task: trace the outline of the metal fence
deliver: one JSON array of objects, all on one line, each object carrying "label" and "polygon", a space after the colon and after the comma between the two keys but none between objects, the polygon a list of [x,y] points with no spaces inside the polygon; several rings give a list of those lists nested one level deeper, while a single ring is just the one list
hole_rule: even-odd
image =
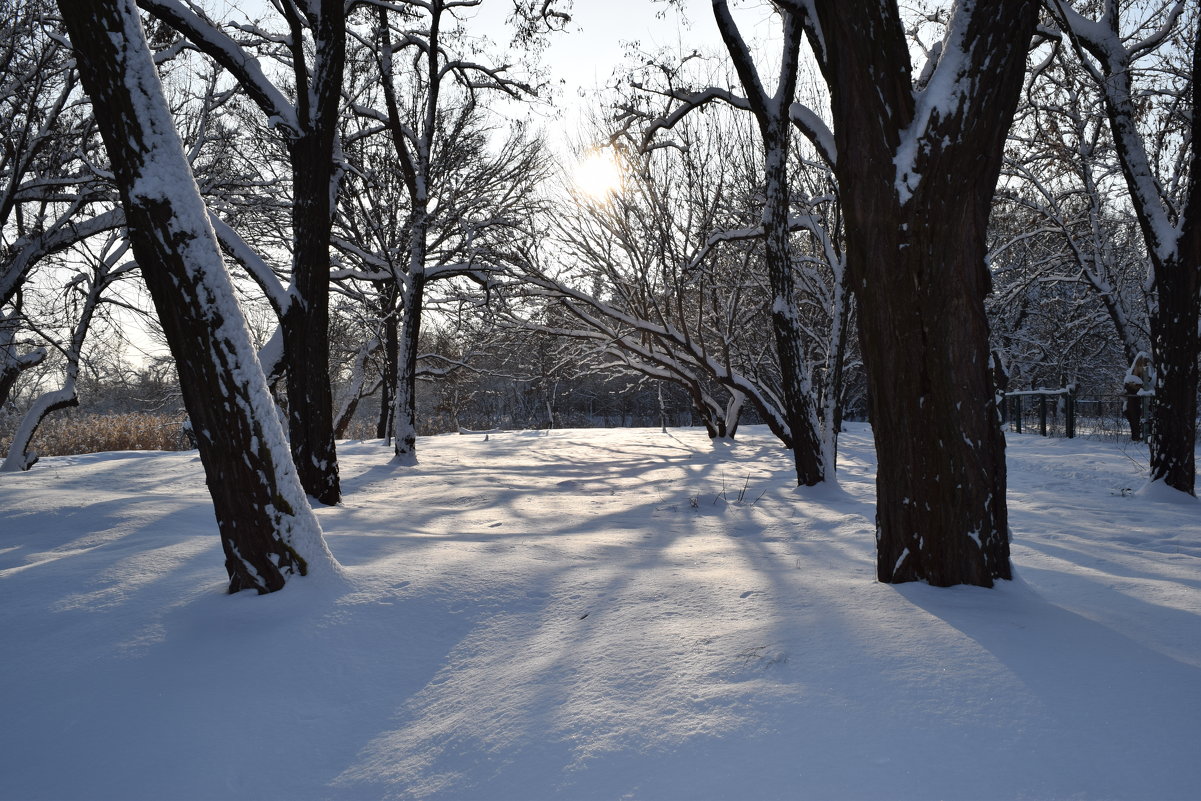
[{"label": "metal fence", "polygon": [[[1040,390],[1006,393],[1002,401],[1002,418],[1006,430],[1018,433],[1030,433],[1053,437],[1083,437],[1114,440],[1130,440],[1131,428],[1126,414],[1129,397],[1122,394],[1078,394],[1068,389],[1052,390]],[[1142,431],[1146,432],[1150,398],[1145,396],[1134,399],[1134,409],[1142,422]]]}]

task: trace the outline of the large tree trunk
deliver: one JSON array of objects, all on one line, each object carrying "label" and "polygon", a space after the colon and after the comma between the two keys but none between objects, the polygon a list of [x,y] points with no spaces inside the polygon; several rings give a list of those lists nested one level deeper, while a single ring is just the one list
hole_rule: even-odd
[{"label": "large tree trunk", "polygon": [[1153,362],[1156,371],[1155,392],[1151,402],[1150,449],[1150,478],[1189,494],[1195,494],[1195,461],[1198,373],[1198,358],[1201,347],[1198,337],[1198,271],[1201,267],[1201,253],[1171,259],[1167,264],[1156,265],[1156,302],[1151,318]]},{"label": "large tree trunk", "polygon": [[263,593],[281,589],[289,578],[317,568],[336,569],[289,458],[287,446],[216,241],[168,109],[132,0],[60,0],[59,4],[74,47],[84,87],[89,93],[121,194],[132,245],[177,365],[182,393],[194,429],[225,552],[230,592],[251,588]]},{"label": "large tree trunk", "polygon": [[[1153,362],[1156,371],[1156,384],[1151,406],[1150,456],[1151,478],[1188,494],[1195,494],[1195,461],[1198,376],[1198,359],[1201,354],[1201,334],[1198,329],[1201,300],[1201,114],[1192,113],[1187,196],[1174,253],[1167,257],[1155,252],[1156,239],[1148,236],[1148,249],[1152,251],[1156,296],[1151,318]],[[1192,69],[1192,110],[1201,94],[1201,31],[1193,38]],[[1126,148],[1122,148],[1124,170],[1129,181],[1137,180],[1129,162]],[[1117,124],[1115,107],[1110,103],[1111,124]],[[1142,216],[1146,236],[1149,222]]]},{"label": "large tree trunk", "polygon": [[292,454],[305,491],[323,504],[337,504],[340,499],[340,485],[333,429],[333,402],[329,374],[328,298],[329,294],[329,161],[320,162],[322,153],[328,153],[316,136],[310,134],[293,143],[294,185],[293,223],[296,243],[293,279],[294,298],[283,319],[289,430]]},{"label": "large tree trunk", "polygon": [[1038,4],[1032,0],[984,0],[956,5],[943,58],[924,95],[914,91],[907,43],[895,3],[882,0],[817,2],[821,36],[812,38],[830,85],[838,156],[836,170],[846,211],[848,276],[856,297],[878,457],[877,576],[883,582],[922,580],[939,587],[963,583],[990,586],[996,578],[1010,578],[1004,449],[989,370],[988,332],[983,300],[991,285],[985,264],[985,232],[1006,133],[1020,92],[1027,43],[1035,23]]},{"label": "large tree trunk", "polygon": [[899,226],[872,226],[857,218],[850,237],[863,236],[860,247],[848,245],[849,266],[856,283],[870,286],[859,293],[860,330],[869,380],[873,427],[878,455],[877,504],[878,576],[881,581],[896,583],[921,579],[939,587],[963,583],[990,586],[995,578],[1010,578],[1004,442],[998,422],[989,363],[988,328],[983,305],[989,279],[984,266],[984,233],[988,214],[948,193],[932,191],[899,208],[892,186],[881,188],[877,209],[892,200],[889,216],[903,223]]}]

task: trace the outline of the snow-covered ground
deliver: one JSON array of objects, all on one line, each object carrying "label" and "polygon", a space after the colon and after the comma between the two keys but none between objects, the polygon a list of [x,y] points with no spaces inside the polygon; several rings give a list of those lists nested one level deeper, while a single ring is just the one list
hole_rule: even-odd
[{"label": "snow-covered ground", "polygon": [[860,425],[842,438],[841,489],[792,489],[786,455],[762,429],[747,429],[736,446],[712,446],[699,430],[603,430],[432,437],[420,441],[420,465],[396,468],[378,443],[344,443],[340,449],[347,503],[317,512],[345,577],[299,580],[274,596],[227,595],[219,544],[197,454],[122,453],[45,459],[29,473],[0,476],[0,797],[7,800],[322,799],[1196,799],[1201,785],[1201,506],[1165,493],[1138,493],[1147,455],[1134,446],[1009,435],[1010,503],[1017,580],[993,590],[875,584],[871,432]]}]

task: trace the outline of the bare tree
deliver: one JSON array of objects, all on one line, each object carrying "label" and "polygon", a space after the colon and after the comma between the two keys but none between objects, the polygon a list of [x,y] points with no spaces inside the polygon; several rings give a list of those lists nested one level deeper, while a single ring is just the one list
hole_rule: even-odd
[{"label": "bare tree", "polygon": [[814,485],[825,480],[832,466],[824,463],[811,376],[802,346],[803,334],[797,316],[797,302],[789,239],[790,226],[788,157],[794,131],[793,112],[803,34],[802,17],[782,4],[776,4],[783,39],[774,89],[769,89],[749,47],[735,21],[726,0],[713,0],[713,11],[720,32],[739,79],[743,95],[716,86],[698,91],[673,91],[669,93],[680,104],[668,114],[651,122],[646,131],[647,144],[658,131],[672,128],[689,112],[716,100],[751,111],[758,126],[763,158],[761,177],[763,187],[762,220],[766,268],[772,295],[771,322],[780,365],[784,414],[788,421],[798,485]]},{"label": "bare tree", "polygon": [[83,349],[103,293],[110,283],[136,266],[133,262],[121,263],[122,258],[128,250],[128,245],[121,237],[111,236],[105,251],[95,259],[90,272],[78,272],[63,291],[65,305],[76,309],[69,341],[63,344],[54,343],[66,360],[65,380],[61,388],[43,394],[35,400],[16,429],[5,459],[0,465],[0,472],[28,471],[38,460],[38,455],[30,450],[30,444],[42,422],[53,412],[79,405],[77,386]]},{"label": "bare tree", "polygon": [[1156,3],[1135,13],[1116,0],[1109,0],[1089,15],[1090,4],[1048,0],[1047,6],[1071,40],[1079,63],[1101,92],[1132,205],[1142,231],[1151,265],[1153,296],[1150,318],[1152,355],[1156,375],[1151,415],[1151,479],[1194,495],[1198,371],[1201,337],[1198,327],[1201,298],[1201,120],[1195,112],[1201,66],[1197,7],[1182,0]]},{"label": "bare tree", "polygon": [[[329,380],[329,346],[328,342],[330,243],[334,197],[340,176],[335,147],[345,61],[347,1],[333,0],[305,3],[286,0],[274,5],[283,18],[284,32],[271,32],[255,24],[230,24],[238,39],[206,16],[199,6],[183,0],[141,0],[139,6],[181,34],[235,78],[242,89],[284,139],[288,154],[292,185],[292,278],[286,307],[282,308],[282,342],[287,359],[288,418],[291,448],[305,491],[324,504],[338,503],[341,494],[333,432],[332,395]],[[269,78],[256,56],[262,52],[285,66],[290,87],[281,88]]]},{"label": "bare tree", "polygon": [[[792,448],[793,432],[784,409],[780,364],[773,343],[771,312],[773,295],[764,268],[764,232],[755,205],[762,156],[741,127],[754,125],[741,114],[691,115],[673,125],[673,146],[643,151],[622,132],[608,136],[610,145],[585,157],[585,164],[611,159],[622,184],[601,197],[590,196],[587,187],[572,187],[549,223],[554,245],[539,257],[529,259],[522,277],[569,313],[554,325],[532,315],[528,325],[587,344],[602,365],[642,374],[683,387],[712,438],[733,437],[744,402],[755,408],[785,445]],[[836,272],[841,264],[822,221],[822,208],[833,198],[800,197],[790,192],[790,205],[800,212],[790,215],[789,235],[797,241],[791,268],[799,288],[796,320],[808,361],[825,349],[829,310],[824,258],[834,255]],[[832,442],[827,463],[833,464]]]},{"label": "bare tree", "polygon": [[13,0],[0,23],[0,173],[0,405],[4,405],[22,372],[43,362],[46,350],[26,344],[34,341],[24,323],[25,289],[38,264],[92,236],[121,226],[121,213],[111,210],[111,198],[86,163],[90,116],[80,95],[68,49],[60,43],[61,29],[54,4],[48,0]]},{"label": "bare tree", "polygon": [[1007,131],[1022,87],[1027,47],[1035,27],[1038,4],[1032,0],[978,0],[954,5],[944,35],[922,71],[914,75],[909,44],[896,3],[888,0],[788,1],[781,3],[803,24],[830,91],[833,133],[809,110],[795,114],[834,164],[845,214],[848,272],[857,300],[860,336],[871,396],[871,418],[879,457],[877,516],[877,576],[886,583],[920,580],[940,586],[964,583],[991,586],[996,578],[1010,578],[1004,449],[990,376],[988,330],[983,301],[991,283],[985,263],[987,223]]},{"label": "bare tree", "polygon": [[61,0],[60,5],[84,86],[90,96],[120,192],[131,243],[173,353],[213,501],[226,559],[230,593],[249,588],[264,593],[279,590],[292,576],[337,570],[287,452],[287,447],[201,199],[164,97],[133,0]]},{"label": "bare tree", "polygon": [[[375,81],[381,95],[374,104],[355,102],[355,110],[384,129],[392,148],[387,160],[399,168],[399,176],[376,182],[379,190],[402,189],[407,214],[403,222],[403,249],[388,241],[373,241],[375,269],[392,278],[396,287],[379,293],[386,330],[382,338],[390,362],[385,382],[386,400],[394,407],[390,429],[397,457],[411,458],[416,448],[416,386],[423,308],[428,285],[436,279],[487,273],[492,267],[485,248],[490,233],[510,227],[523,214],[513,213],[529,197],[531,185],[545,172],[538,147],[519,132],[507,140],[499,154],[487,155],[483,94],[497,94],[520,100],[533,94],[533,88],[511,75],[511,65],[487,63],[472,55],[458,12],[478,2],[400,0],[391,6],[379,5],[372,38],[364,40],[375,61]],[[557,20],[553,2],[515,4],[514,17],[520,36],[533,37],[546,19]],[[397,235],[396,227],[386,230],[373,226],[386,240]],[[344,240],[340,244],[345,252],[359,244]],[[404,251],[404,260],[398,263],[390,254]],[[400,198],[392,197],[385,201],[395,207]]]},{"label": "bare tree", "polygon": [[1146,254],[1138,224],[1132,214],[1100,93],[1064,47],[1055,47],[1032,71],[1010,135],[1000,184],[992,212],[989,259],[995,290],[988,305],[998,360],[1004,362],[1008,379],[1019,387],[1063,387],[1074,383],[1081,391],[1107,393],[1124,391],[1124,373],[1150,345],[1146,322]]}]

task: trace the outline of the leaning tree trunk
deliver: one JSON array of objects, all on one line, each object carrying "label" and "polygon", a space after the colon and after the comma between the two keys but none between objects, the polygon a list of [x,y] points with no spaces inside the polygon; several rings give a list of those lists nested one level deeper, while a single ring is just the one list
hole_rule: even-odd
[{"label": "leaning tree trunk", "polygon": [[183,397],[192,422],[214,507],[226,560],[230,593],[249,588],[264,593],[281,589],[289,578],[319,568],[336,570],[289,457],[286,442],[212,229],[168,109],[133,0],[59,0],[84,86],[90,96],[125,208],[130,240],[176,363]]},{"label": "leaning tree trunk", "polygon": [[879,468],[877,480],[877,576],[883,582],[925,581],[938,587],[966,583],[990,587],[996,578],[1010,578],[1004,449],[989,370],[988,330],[983,300],[991,285],[985,262],[987,221],[1005,139],[1022,84],[1027,43],[1036,23],[1037,0],[983,0],[955,5],[941,59],[926,87],[914,87],[907,42],[896,4],[882,0],[819,1],[816,5],[821,30],[809,29],[831,90],[840,192],[846,215],[848,277],[855,293]]},{"label": "leaning tree trunk", "polygon": [[79,403],[75,387],[75,376],[71,375],[62,389],[42,394],[33,404],[23,417],[10,442],[8,453],[0,464],[0,472],[11,472],[26,471],[32,468],[39,460],[38,454],[30,450],[30,445],[42,422],[54,412],[69,408],[77,407]]}]

